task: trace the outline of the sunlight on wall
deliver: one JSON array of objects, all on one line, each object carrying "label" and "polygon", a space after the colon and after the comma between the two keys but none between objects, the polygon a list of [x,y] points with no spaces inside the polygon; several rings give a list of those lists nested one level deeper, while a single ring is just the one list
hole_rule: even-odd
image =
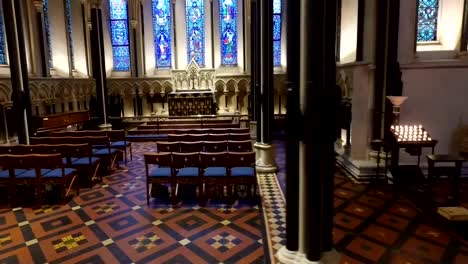
[{"label": "sunlight on wall", "polygon": [[341,25],[340,50],[340,63],[345,63],[354,62],[356,59],[357,35],[357,31],[358,17],[357,18],[358,10],[358,0],[342,0]]}]

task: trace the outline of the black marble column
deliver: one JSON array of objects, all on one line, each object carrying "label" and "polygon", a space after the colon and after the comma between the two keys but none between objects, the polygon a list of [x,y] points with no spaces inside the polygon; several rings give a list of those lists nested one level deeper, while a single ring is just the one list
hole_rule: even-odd
[{"label": "black marble column", "polygon": [[[260,119],[259,112],[260,106],[260,44],[260,28],[259,15],[260,7],[259,0],[252,0],[251,3],[251,84],[250,109],[250,120],[259,122]],[[257,124],[257,141],[261,140],[261,131],[258,122]]]},{"label": "black marble column", "polygon": [[102,16],[102,11],[99,5],[93,2],[91,9],[91,20],[92,26],[90,34],[91,36],[91,54],[92,70],[93,76],[96,82],[96,94],[98,106],[97,111],[101,124],[106,124],[108,115],[108,108],[107,87],[106,82],[105,59],[104,46],[103,39]]},{"label": "black marble column", "polygon": [[24,2],[12,0],[3,0],[3,12],[5,24],[5,32],[8,45],[9,62],[11,77],[13,107],[15,118],[18,122],[14,122],[18,138],[20,144],[29,144],[29,136],[32,131],[28,124],[30,123],[31,117],[31,102],[29,89],[28,76],[25,47],[24,32],[22,20],[23,16],[22,13]]},{"label": "black marble column", "polygon": [[365,1],[367,0],[358,0],[358,11],[357,32],[357,36],[356,57],[356,61],[362,61],[364,56],[364,36],[365,16]]},{"label": "black marble column", "polygon": [[460,50],[463,51],[467,51],[468,39],[468,1],[466,0],[464,2],[464,4],[463,23],[461,41],[461,45]]},{"label": "black marble column", "polygon": [[[392,105],[385,100],[385,96],[389,95],[393,95],[397,96],[402,94],[402,88],[401,73],[398,61],[398,30],[391,30],[399,27],[399,17],[400,1],[383,0],[377,2],[377,15],[376,58],[374,103],[373,136],[374,139],[381,139],[385,134],[392,122]],[[383,128],[384,134],[381,133]]]},{"label": "black marble column", "polygon": [[301,133],[303,124],[301,120],[299,89],[300,83],[300,59],[301,54],[300,43],[300,1],[289,1],[286,6],[287,18],[287,30],[288,34],[287,41],[287,84],[288,92],[287,97],[286,130],[287,139],[286,158],[286,198],[287,204],[286,211],[286,249],[290,251],[297,251],[299,248],[299,152],[299,143],[303,136]]},{"label": "black marble column", "polygon": [[273,0],[260,0],[260,24],[261,28],[260,33],[260,75],[259,73],[260,81],[260,98],[257,97],[257,100],[260,100],[260,120],[257,120],[257,126],[259,133],[257,133],[257,141],[266,144],[270,144],[271,142],[273,117],[274,113],[274,95],[273,91],[274,87],[273,76],[273,11]]},{"label": "black marble column", "polygon": [[335,84],[336,80],[335,45],[336,23],[336,2],[327,0],[308,1],[306,10],[308,15],[305,25],[305,36],[307,45],[305,74],[307,83],[305,93],[306,103],[304,124],[308,124],[304,129],[304,135],[306,168],[305,184],[307,189],[306,198],[307,209],[305,213],[308,230],[306,236],[306,256],[309,261],[320,261],[323,252],[332,250],[333,198],[334,156],[334,148],[337,105]]},{"label": "black marble column", "polygon": [[44,7],[43,0],[34,2],[35,6],[35,25],[39,40],[40,65],[40,77],[50,77],[49,59],[48,46],[47,48],[48,43],[47,42],[45,28],[44,11]]}]

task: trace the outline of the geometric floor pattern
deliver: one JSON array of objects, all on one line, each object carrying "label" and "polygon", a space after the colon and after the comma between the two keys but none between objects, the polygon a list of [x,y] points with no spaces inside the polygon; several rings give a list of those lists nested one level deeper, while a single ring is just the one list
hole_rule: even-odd
[{"label": "geometric floor pattern", "polygon": [[5,209],[0,210],[0,263],[226,263],[265,263],[264,225],[262,208],[254,203],[242,203],[230,207],[220,204],[209,204],[201,209],[195,204],[186,204],[173,208],[168,203],[151,203],[149,209],[146,204],[146,196],[144,186],[144,165],[142,153],[152,151],[153,143],[133,143],[133,161],[128,162],[128,171],[119,171],[104,178],[102,183],[89,190],[82,190],[80,195],[65,205],[44,206],[40,209],[23,208]]},{"label": "geometric floor pattern", "polygon": [[[463,240],[456,231],[443,220],[428,216],[418,209],[412,201],[401,195],[394,195],[394,191],[388,186],[381,186],[371,187],[365,184],[359,184],[351,182],[344,172],[338,168],[334,179],[335,183],[334,198],[335,214],[333,236],[335,247],[341,254],[341,264],[356,264],[360,263],[367,264],[375,263],[388,264],[396,263],[403,264],[434,264],[445,263],[464,264],[468,263],[468,241]],[[285,142],[275,141],[276,159],[279,169],[277,176],[279,184],[283,191],[285,186]],[[468,181],[461,184],[463,186],[462,199],[468,206]],[[438,189],[447,189],[439,186]],[[468,228],[467,223],[464,228]]]}]

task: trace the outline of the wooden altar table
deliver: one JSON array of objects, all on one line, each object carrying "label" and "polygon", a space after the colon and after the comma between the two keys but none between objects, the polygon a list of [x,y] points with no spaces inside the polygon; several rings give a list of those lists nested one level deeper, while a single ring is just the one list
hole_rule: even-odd
[{"label": "wooden altar table", "polygon": [[212,114],[213,100],[214,96],[211,90],[185,90],[183,91],[179,90],[168,94],[168,98],[169,116],[179,116],[202,115],[208,115]]}]

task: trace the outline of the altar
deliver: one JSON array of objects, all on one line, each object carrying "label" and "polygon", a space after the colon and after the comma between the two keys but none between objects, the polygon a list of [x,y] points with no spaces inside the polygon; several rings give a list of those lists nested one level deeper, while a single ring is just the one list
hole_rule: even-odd
[{"label": "altar", "polygon": [[179,91],[173,92],[168,94],[168,98],[169,116],[179,116],[202,115],[211,115],[213,108],[213,93],[209,90],[190,90],[186,91]]},{"label": "altar", "polygon": [[168,94],[168,100],[169,116],[180,116],[203,115],[210,115],[216,112],[214,109],[214,95],[213,91],[214,71],[213,69],[201,69],[192,57],[192,59],[185,70],[172,70],[172,80],[174,85],[175,91]]}]

